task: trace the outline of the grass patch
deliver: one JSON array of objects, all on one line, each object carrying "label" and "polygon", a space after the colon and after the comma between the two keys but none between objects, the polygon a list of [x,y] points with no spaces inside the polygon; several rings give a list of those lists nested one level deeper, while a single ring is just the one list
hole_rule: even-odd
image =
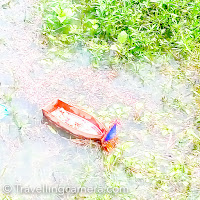
[{"label": "grass patch", "polygon": [[107,59],[109,64],[113,65],[122,62],[131,61],[145,56],[150,57],[164,53],[174,55],[177,59],[190,57],[200,60],[199,52],[200,48],[200,25],[199,21],[200,17],[200,1],[178,0],[157,0],[125,0],[121,1],[111,0],[106,1],[100,0],[94,0],[90,1],[84,0],[79,1],[61,0],[57,1],[53,0],[44,0],[41,8],[44,14],[43,17],[44,22],[43,27],[43,32],[48,38],[51,43],[56,44],[69,45],[80,44],[86,46],[93,56],[94,63],[98,63],[103,59]]}]

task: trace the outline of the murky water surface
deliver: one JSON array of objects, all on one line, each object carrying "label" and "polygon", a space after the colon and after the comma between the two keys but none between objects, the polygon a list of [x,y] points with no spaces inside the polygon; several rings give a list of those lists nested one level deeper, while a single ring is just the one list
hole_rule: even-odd
[{"label": "murky water surface", "polygon": [[[127,155],[141,158],[150,152],[158,153],[164,156],[170,156],[174,159],[172,150],[176,142],[176,136],[186,128],[191,126],[193,118],[193,107],[188,105],[193,99],[190,89],[190,85],[180,79],[173,79],[172,74],[178,69],[178,63],[171,61],[168,65],[168,72],[162,62],[150,64],[143,64],[135,66],[135,73],[128,73],[124,71],[116,72],[109,70],[95,70],[90,67],[88,54],[83,52],[74,55],[67,61],[52,57],[48,54],[47,47],[41,44],[42,39],[40,35],[40,20],[35,12],[34,1],[29,0],[7,1],[0,2],[0,64],[1,102],[8,107],[10,115],[1,120],[0,147],[0,184],[16,184],[36,186],[44,184],[48,185],[69,183],[74,186],[78,186],[88,170],[90,175],[85,185],[91,186],[104,185],[105,181],[103,174],[103,162],[102,153],[98,147],[82,146],[72,142],[69,135],[56,128],[54,132],[42,118],[41,108],[55,98],[59,97],[64,99],[68,102],[92,108],[97,115],[103,111],[109,119],[102,118],[105,122],[119,118],[122,124],[119,130],[121,141],[129,141],[132,145],[131,149]],[[128,178],[120,167],[113,178],[130,186],[139,194],[147,189],[150,184],[137,180]],[[34,194],[24,198],[35,199],[57,199],[52,195],[38,197]],[[129,108],[125,112],[127,116],[123,118],[123,108]],[[186,106],[178,105],[179,101],[184,102]],[[143,194],[148,198],[149,194]]]}]

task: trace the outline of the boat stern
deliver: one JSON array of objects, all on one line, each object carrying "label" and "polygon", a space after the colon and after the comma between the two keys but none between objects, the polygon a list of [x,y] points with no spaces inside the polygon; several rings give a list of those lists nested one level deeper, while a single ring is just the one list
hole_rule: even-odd
[{"label": "boat stern", "polygon": [[105,150],[109,152],[110,151],[115,148],[118,142],[117,129],[117,123],[114,123],[114,124],[107,133],[108,134],[105,134],[101,141],[102,147]]}]

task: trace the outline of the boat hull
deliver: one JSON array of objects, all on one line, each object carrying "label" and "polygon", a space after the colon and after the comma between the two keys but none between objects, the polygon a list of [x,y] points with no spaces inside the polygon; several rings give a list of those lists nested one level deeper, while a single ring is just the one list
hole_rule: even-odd
[{"label": "boat hull", "polygon": [[[48,105],[43,108],[42,111],[44,116],[49,120],[59,127],[68,132],[69,132],[75,136],[82,139],[87,139],[98,140],[102,141],[102,139],[108,131],[106,127],[91,115],[75,106],[70,105],[66,103],[60,99],[56,99]],[[87,122],[89,123],[90,122],[94,127],[95,128],[99,130],[99,134],[92,134],[88,132],[82,131],[77,128],[70,125],[57,117],[53,114],[59,108],[63,108],[66,112],[71,114],[72,115],[76,115],[77,117],[77,121],[80,117],[81,118]]]}]

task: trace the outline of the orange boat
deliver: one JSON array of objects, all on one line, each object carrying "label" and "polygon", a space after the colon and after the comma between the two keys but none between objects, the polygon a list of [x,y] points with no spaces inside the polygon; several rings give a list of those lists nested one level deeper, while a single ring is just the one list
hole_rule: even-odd
[{"label": "orange boat", "polygon": [[115,123],[108,129],[100,122],[91,115],[82,110],[75,106],[70,105],[59,99],[56,99],[48,105],[43,108],[42,110],[45,117],[61,128],[71,133],[75,136],[82,139],[90,139],[95,141],[99,141],[103,149],[109,151],[115,147],[117,143],[118,139],[117,135],[116,134],[116,126],[117,124]]}]

